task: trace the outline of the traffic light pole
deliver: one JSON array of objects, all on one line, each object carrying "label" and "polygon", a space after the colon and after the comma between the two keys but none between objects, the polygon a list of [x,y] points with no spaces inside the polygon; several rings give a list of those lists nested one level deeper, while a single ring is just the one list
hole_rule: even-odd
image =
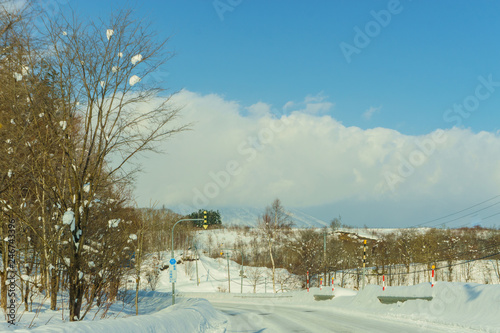
[{"label": "traffic light pole", "polygon": [[[206,210],[204,213],[204,218],[202,219],[182,219],[178,221],[173,225],[171,235],[171,259],[175,259],[174,256],[174,230],[176,225],[181,222],[190,221],[204,221],[204,226],[206,230],[205,224],[206,225],[207,225],[206,214]],[[175,303],[175,283],[173,278],[172,283],[172,305],[176,304]]]}]

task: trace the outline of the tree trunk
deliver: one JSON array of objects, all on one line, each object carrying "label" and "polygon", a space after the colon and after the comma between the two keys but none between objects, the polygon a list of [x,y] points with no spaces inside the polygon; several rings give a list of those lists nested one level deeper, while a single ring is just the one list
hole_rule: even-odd
[{"label": "tree trunk", "polygon": [[80,319],[81,308],[83,300],[84,288],[83,281],[79,278],[80,264],[80,258],[78,253],[75,253],[74,256],[73,261],[70,266],[69,277],[69,303],[70,317],[70,321],[79,321]]},{"label": "tree trunk", "polygon": [[[0,305],[1,307],[4,311],[5,313],[7,310],[7,289],[6,278],[7,270],[5,270],[0,272],[0,282],[1,286],[0,291],[1,289],[0,298]],[[5,262],[3,267],[8,267],[6,266],[5,266]]]},{"label": "tree trunk", "polygon": [[55,268],[51,270],[50,269],[51,274],[50,281],[50,296],[51,300],[50,309],[54,311],[56,310],[57,304],[57,296],[59,284],[59,276],[58,272]]},{"label": "tree trunk", "polygon": [[[1,247],[2,249],[2,257],[3,271],[0,271],[0,306],[7,314],[7,290],[8,288],[6,283],[7,281],[7,277],[8,269],[7,271],[8,263],[8,242],[2,241]],[[5,233],[3,228],[0,224],[0,240],[3,240],[5,237]],[[4,225],[8,224],[4,222]]]},{"label": "tree trunk", "polygon": [[272,275],[273,289],[273,293],[276,293],[275,282],[275,264],[272,252],[272,246],[271,239],[269,239],[268,243],[269,245],[270,257],[272,265]]},{"label": "tree trunk", "polygon": [[80,320],[81,307],[83,299],[83,284],[79,281],[73,281],[76,279],[72,278],[70,279],[69,294],[69,303],[70,317],[70,321],[76,321]]},{"label": "tree trunk", "polygon": [[138,315],[138,298],[140,282],[140,277],[139,275],[136,279],[136,285],[135,300],[136,316]]}]

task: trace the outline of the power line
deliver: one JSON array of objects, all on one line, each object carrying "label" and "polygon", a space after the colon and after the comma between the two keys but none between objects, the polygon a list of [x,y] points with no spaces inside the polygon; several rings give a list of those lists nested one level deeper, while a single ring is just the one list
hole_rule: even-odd
[{"label": "power line", "polygon": [[[498,255],[500,255],[500,251],[496,253],[487,255],[480,258],[467,260],[458,263],[446,265],[447,266],[436,267],[435,270],[440,270],[451,267],[456,266],[463,265],[472,262],[480,260],[484,260],[484,259]],[[423,270],[408,272],[385,273],[383,275],[389,276],[404,275],[408,275],[418,273],[427,272],[430,270],[428,269],[423,269]],[[377,274],[373,273],[371,274],[367,274],[365,275],[374,276],[379,276],[382,274]],[[354,272],[346,272],[346,274],[349,274],[354,275],[358,273]],[[398,264],[401,266],[406,266],[403,264]],[[421,263],[424,264],[429,264],[427,263]]]},{"label": "power line", "polygon": [[[481,205],[485,203],[493,200],[500,197],[500,194],[495,196],[481,202],[468,207],[459,211],[452,213],[446,215],[441,217],[437,218],[412,226],[413,227],[417,227],[425,225],[434,222],[450,217],[454,215],[459,214],[473,208]],[[500,202],[498,202],[494,204],[477,211],[476,212],[486,209],[499,203],[500,203]],[[456,219],[459,219],[467,216],[469,215],[466,215],[459,218]],[[448,223],[456,220],[452,220],[450,221],[444,223]],[[443,223],[439,223],[435,225],[438,225]]]},{"label": "power line", "polygon": [[500,212],[498,212],[496,213],[491,215],[483,218],[481,219],[484,220],[490,218],[494,216],[500,215]]},{"label": "power line", "polygon": [[444,222],[441,224],[446,224],[452,222],[453,222],[462,218],[470,216],[478,213],[479,212],[489,208],[496,205],[500,203],[500,201],[493,204],[483,208],[467,214],[457,218]]}]

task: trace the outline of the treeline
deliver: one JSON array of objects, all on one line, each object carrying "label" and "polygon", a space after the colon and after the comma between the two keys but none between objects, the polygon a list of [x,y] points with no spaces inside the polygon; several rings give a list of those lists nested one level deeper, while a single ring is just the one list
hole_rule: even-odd
[{"label": "treeline", "polygon": [[[398,274],[397,283],[405,283],[405,276],[412,273],[411,266],[417,264],[427,268],[430,272],[432,265],[436,265],[440,271],[447,271],[441,275],[451,281],[454,276],[453,272],[461,262],[488,259],[494,260],[496,269],[495,276],[500,276],[500,231],[496,229],[485,229],[480,227],[453,229],[438,229],[434,228],[418,229],[402,229],[389,233],[377,233],[362,229],[361,236],[352,230],[342,226],[340,219],[334,219],[329,228],[315,229],[293,229],[288,220],[286,212],[279,201],[275,201],[265,212],[259,220],[258,228],[240,227],[231,228],[239,235],[233,244],[234,248],[243,250],[246,265],[282,268],[293,274],[304,276],[308,270],[311,276],[323,277],[328,282],[334,272],[349,271],[363,267],[363,255],[366,251],[366,274],[381,278],[384,274],[391,283],[397,279],[392,279],[393,274]],[[232,255],[240,263],[241,255],[237,252]],[[392,269],[399,266],[397,273]],[[214,243],[213,236],[208,239]],[[211,252],[215,258],[217,253]],[[357,275],[362,274],[359,269]]]},{"label": "treeline", "polygon": [[[165,250],[165,235],[158,231],[180,217],[170,212],[156,212],[135,209],[131,192],[135,167],[132,161],[139,154],[156,150],[157,143],[187,128],[174,121],[179,111],[170,105],[170,98],[150,76],[172,56],[165,48],[167,41],[148,29],[148,24],[134,17],[130,11],[118,11],[108,18],[80,20],[74,12],[68,15],[40,12],[28,1],[20,3],[0,3],[0,229],[2,264],[0,268],[0,306],[5,310],[8,302],[7,297],[9,226],[9,221],[15,219],[16,282],[22,293],[21,298],[27,310],[34,293],[43,293],[50,298],[50,309],[55,310],[60,292],[68,292],[70,320],[81,320],[94,304],[100,305],[114,301],[132,255],[139,261],[144,251],[161,243]],[[137,272],[137,286],[141,278]]]}]

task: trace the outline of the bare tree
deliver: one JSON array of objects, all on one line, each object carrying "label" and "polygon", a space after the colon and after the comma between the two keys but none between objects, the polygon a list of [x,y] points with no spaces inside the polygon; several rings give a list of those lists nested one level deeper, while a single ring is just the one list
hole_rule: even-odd
[{"label": "bare tree", "polygon": [[145,151],[155,151],[159,142],[187,128],[183,125],[172,125],[180,110],[171,107],[170,95],[164,95],[163,90],[149,81],[148,76],[172,56],[164,50],[166,41],[160,41],[144,22],[133,20],[130,11],[121,11],[106,22],[81,23],[75,18],[59,17],[53,20],[46,19],[46,51],[30,57],[32,68],[41,62],[51,70],[53,89],[57,101],[54,112],[47,116],[57,116],[59,121],[48,125],[58,140],[62,156],[60,163],[64,168],[60,171],[50,169],[48,173],[60,178],[61,182],[51,184],[53,188],[44,187],[44,191],[52,193],[62,213],[72,212],[67,228],[71,234],[68,251],[69,263],[68,271],[70,320],[80,320],[85,283],[81,273],[84,269],[83,245],[93,241],[89,232],[95,195],[114,184],[128,182],[135,169],[124,169],[134,157]]},{"label": "bare tree", "polygon": [[267,241],[268,249],[272,267],[273,292],[276,293],[275,276],[275,270],[276,268],[273,253],[273,246],[279,242],[281,242],[283,232],[291,227],[292,223],[289,214],[286,212],[279,199],[275,199],[271,206],[266,207],[264,214],[258,219],[258,227],[265,237]]},{"label": "bare tree", "polygon": [[263,273],[262,268],[258,267],[247,267],[246,272],[247,277],[253,287],[253,293],[256,293],[256,286],[262,281],[263,277]]}]

